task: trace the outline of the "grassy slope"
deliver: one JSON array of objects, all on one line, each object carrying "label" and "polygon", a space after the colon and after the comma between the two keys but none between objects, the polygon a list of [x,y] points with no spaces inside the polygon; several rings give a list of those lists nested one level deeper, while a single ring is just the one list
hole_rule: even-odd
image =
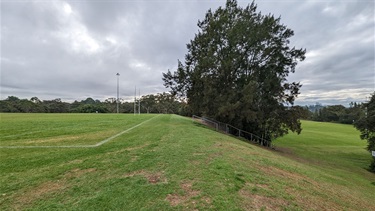
[{"label": "grassy slope", "polygon": [[[293,152],[283,153],[263,149],[213,131],[186,118],[173,115],[160,115],[149,122],[97,148],[79,149],[0,149],[0,210],[21,209],[48,209],[101,210],[105,208],[114,210],[137,209],[159,210],[164,209],[204,209],[227,210],[250,209],[290,209],[294,210],[307,209],[332,209],[375,210],[375,186],[370,183],[375,182],[374,176],[362,168],[366,163],[362,154],[359,159],[361,167],[355,168],[354,162],[345,162],[337,168],[330,162],[320,162],[319,155],[311,154],[317,158],[301,157],[304,148],[319,147],[305,143],[305,133],[297,141],[306,145],[293,145]],[[357,155],[357,147],[345,147],[342,143],[343,149],[348,148]],[[276,145],[292,140],[287,137]],[[354,157],[346,152],[339,155]],[[335,153],[332,146],[330,153]],[[334,155],[329,155],[334,160]]]},{"label": "grassy slope", "polygon": [[352,197],[345,199],[354,203],[364,194],[370,200],[375,202],[372,198],[375,198],[375,175],[366,171],[371,161],[371,154],[365,150],[367,143],[359,138],[359,132],[351,125],[307,121],[303,121],[303,130],[301,135],[293,134],[288,135],[275,141],[275,145],[281,150],[283,155],[299,161],[301,163],[312,166],[324,173],[320,175],[314,175],[324,181],[333,185],[338,185],[342,191],[349,193]]}]

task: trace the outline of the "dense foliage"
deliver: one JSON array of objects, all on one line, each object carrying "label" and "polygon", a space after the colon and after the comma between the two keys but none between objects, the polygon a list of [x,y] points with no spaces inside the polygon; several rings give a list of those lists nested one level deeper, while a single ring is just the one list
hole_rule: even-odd
[{"label": "dense foliage", "polygon": [[[361,133],[360,137],[363,139],[367,140],[368,144],[367,149],[370,152],[375,151],[375,92],[374,92],[371,97],[369,101],[363,104],[364,109],[364,113],[359,120],[355,122],[355,126]],[[372,162],[370,166],[370,170],[374,172],[375,172],[375,157],[373,157]]]},{"label": "dense foliage", "polygon": [[259,12],[256,12],[257,6],[253,3],[244,8],[238,7],[236,0],[228,0],[225,7],[220,7],[215,11],[208,10],[203,21],[198,22],[199,31],[187,46],[188,52],[185,57],[185,64],[179,61],[177,70],[173,73],[169,71],[163,74],[164,85],[171,89],[172,93],[186,99],[190,111],[194,114],[207,116],[257,134],[268,140],[260,144],[270,145],[270,141],[285,134],[290,130],[298,133],[302,130],[299,121],[300,113],[299,107],[294,107],[294,100],[298,95],[301,84],[287,81],[287,77],[290,73],[294,73],[297,62],[304,60],[305,50],[289,47],[289,38],[294,35],[293,31],[280,23],[280,18],[276,18],[272,15],[263,15]]},{"label": "dense foliage", "polygon": [[308,119],[315,121],[328,122],[332,122],[346,124],[352,124],[359,120],[363,114],[363,110],[362,105],[354,102],[355,103],[350,103],[349,107],[345,107],[342,105],[320,106],[316,109],[315,110],[315,106],[309,106],[308,108],[310,112],[309,118]]},{"label": "dense foliage", "polygon": [[[90,98],[80,101],[74,101],[73,103],[63,102],[59,98],[52,100],[41,100],[36,97],[32,97],[30,100],[26,99],[20,99],[14,96],[10,96],[4,100],[0,100],[0,112],[27,113],[99,113],[113,113],[117,112],[116,107],[116,98],[108,98],[103,102]],[[140,100],[140,113],[173,113],[184,114],[184,104],[179,102],[171,95],[167,93],[158,93],[160,94],[152,95],[142,96]],[[133,113],[135,108],[137,113],[139,108],[137,99],[137,104],[135,107],[133,102],[121,102],[119,106],[119,113]]]}]

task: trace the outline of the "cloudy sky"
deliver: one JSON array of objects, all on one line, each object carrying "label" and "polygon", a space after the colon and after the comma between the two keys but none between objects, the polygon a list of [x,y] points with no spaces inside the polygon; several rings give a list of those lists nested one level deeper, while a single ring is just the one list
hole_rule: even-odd
[{"label": "cloudy sky", "polygon": [[[203,19],[207,10],[225,5],[225,1],[203,0],[90,0],[45,0],[41,1],[11,0],[1,0],[1,100],[11,96],[30,99],[33,95],[43,100],[60,98],[64,101],[82,100],[88,97],[101,100],[116,96],[117,79],[116,72],[120,73],[120,98],[131,99],[134,94],[134,87],[141,88],[141,95],[169,91],[163,87],[162,72],[176,69],[178,59],[183,60],[186,52],[186,45],[198,30],[197,21]],[[307,1],[293,0],[257,0],[258,10],[265,14],[270,13],[281,17],[281,22],[294,30],[295,35],[291,40],[291,45],[300,48],[307,48],[306,60],[298,65],[296,72],[289,77],[289,81],[300,81],[303,85],[300,95],[296,102],[302,105],[319,103],[328,104],[342,104],[347,106],[350,101],[363,102],[375,89],[375,21],[373,0],[311,0]],[[239,5],[245,6],[252,1],[239,1]]]}]

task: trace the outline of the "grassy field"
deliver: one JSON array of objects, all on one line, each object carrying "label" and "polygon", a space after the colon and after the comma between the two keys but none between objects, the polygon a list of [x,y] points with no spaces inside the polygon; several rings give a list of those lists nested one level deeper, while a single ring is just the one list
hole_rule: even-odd
[{"label": "grassy field", "polygon": [[26,146],[54,146],[87,145],[91,145],[118,133],[127,128],[134,126],[144,120],[148,119],[154,115],[143,115],[124,119],[124,115],[117,115],[95,114],[94,115],[82,114],[0,114],[1,119],[0,124],[0,133],[1,135],[0,146],[15,146],[19,145]]},{"label": "grassy field", "polygon": [[[365,150],[367,142],[359,138],[360,133],[351,125],[307,121],[303,121],[303,130],[302,135],[290,134],[277,140],[274,144],[277,146],[287,155],[293,156],[302,160],[307,164],[318,164],[314,166],[325,168],[324,169],[333,171],[333,173],[341,170],[351,172],[350,174],[345,174],[350,177],[353,177],[353,173],[362,174],[364,169],[368,168],[370,162],[371,154]],[[287,149],[283,150],[285,146]]]},{"label": "grassy field", "polygon": [[0,148],[0,210],[49,210],[53,209],[70,210],[190,210],[194,209],[233,210],[375,210],[375,175],[365,169],[370,159],[368,154],[364,149],[366,143],[359,140],[357,132],[350,126],[309,122],[303,122],[304,131],[299,137],[291,134],[274,142],[279,150],[267,150],[216,132],[186,118],[174,115],[74,114],[0,114],[0,146],[63,146],[92,145],[143,122],[145,123],[98,147],[78,148]]}]

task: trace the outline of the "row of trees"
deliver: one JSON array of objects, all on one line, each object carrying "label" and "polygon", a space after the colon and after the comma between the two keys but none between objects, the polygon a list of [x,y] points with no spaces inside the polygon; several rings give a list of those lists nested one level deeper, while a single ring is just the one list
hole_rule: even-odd
[{"label": "row of trees", "polygon": [[319,105],[317,109],[316,106],[310,106],[305,109],[309,109],[310,113],[308,118],[309,120],[325,122],[333,122],[345,124],[352,124],[359,120],[363,114],[363,109],[364,109],[362,104],[353,103],[349,103],[349,107],[345,107],[342,105],[323,106]]},{"label": "row of trees", "polygon": [[[103,113],[116,113],[116,98],[108,98],[103,102],[90,98],[80,101],[75,101],[71,103],[61,101],[59,98],[52,100],[41,100],[37,97],[33,97],[30,99],[20,99],[14,96],[10,96],[4,100],[0,100],[0,112],[7,112],[38,113],[96,113],[94,112]],[[143,96],[140,99],[140,113],[174,113],[183,115],[187,115],[184,109],[184,103],[178,102],[170,93],[159,93],[159,94]],[[133,102],[121,102],[119,106],[119,112],[124,113],[133,113],[135,108],[138,113],[139,108],[137,99],[137,104],[135,107]]]}]

